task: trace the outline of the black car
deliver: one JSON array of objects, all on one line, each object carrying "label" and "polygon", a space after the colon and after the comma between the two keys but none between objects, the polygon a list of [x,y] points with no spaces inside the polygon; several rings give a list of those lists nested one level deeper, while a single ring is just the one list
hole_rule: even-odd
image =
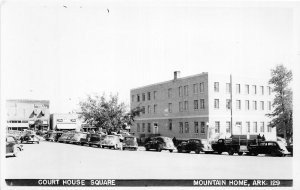
[{"label": "black car", "polygon": [[48,141],[57,142],[59,137],[63,134],[63,132],[57,131],[49,131],[45,137],[45,140]]},{"label": "black car", "polygon": [[39,144],[40,139],[37,137],[35,133],[31,131],[27,131],[24,135],[20,137],[20,139],[21,143],[25,143],[23,142],[30,143],[35,143]]},{"label": "black car", "polygon": [[197,154],[199,154],[201,152],[209,153],[214,151],[213,150],[210,145],[207,141],[208,140],[196,139],[190,139],[186,141],[182,141],[177,147],[178,152],[180,153],[184,152],[189,153],[193,151]]},{"label": "black car", "polygon": [[89,146],[94,146],[101,147],[101,141],[103,141],[106,136],[105,134],[91,134],[90,136],[89,143],[88,141]]},{"label": "black car", "polygon": [[288,155],[290,154],[283,143],[279,141],[263,141],[265,142],[261,142],[256,145],[249,145],[248,147],[249,153],[247,154],[251,155],[255,155],[255,156],[259,154],[269,154],[273,156],[283,156]]},{"label": "black car", "polygon": [[149,151],[151,149],[155,149],[156,151],[169,150],[171,152],[172,152],[177,149],[176,148],[171,138],[167,137],[160,136],[156,137],[152,137],[149,141],[147,141],[145,145],[146,151]]}]

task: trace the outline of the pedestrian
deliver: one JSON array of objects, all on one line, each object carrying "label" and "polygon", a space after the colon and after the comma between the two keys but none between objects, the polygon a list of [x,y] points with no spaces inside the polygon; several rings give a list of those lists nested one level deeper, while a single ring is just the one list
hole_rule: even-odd
[{"label": "pedestrian", "polygon": [[175,136],[172,140],[175,146],[177,145],[177,140]]},{"label": "pedestrian", "polygon": [[265,141],[266,140],[264,134],[261,139],[263,141]]},{"label": "pedestrian", "polygon": [[261,138],[260,133],[257,137],[258,143],[260,143],[261,142]]}]

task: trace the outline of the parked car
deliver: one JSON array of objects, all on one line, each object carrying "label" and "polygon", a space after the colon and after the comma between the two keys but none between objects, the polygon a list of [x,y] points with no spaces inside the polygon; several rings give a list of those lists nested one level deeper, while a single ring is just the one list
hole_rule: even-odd
[{"label": "parked car", "polygon": [[39,144],[40,139],[37,137],[35,133],[31,131],[27,131],[25,134],[20,137],[20,139],[21,143],[25,143],[23,142],[30,143],[35,143]]},{"label": "parked car", "polygon": [[293,156],[293,144],[288,145],[286,146],[287,150],[291,153],[291,156]]},{"label": "parked car", "polygon": [[184,152],[189,153],[193,151],[197,154],[201,153],[199,152],[211,153],[213,152],[213,148],[212,150],[211,146],[206,139],[190,139],[186,141],[182,141],[177,147],[178,152],[180,153]]},{"label": "parked car", "polygon": [[60,131],[51,131],[50,133],[49,131],[45,137],[45,140],[48,141],[57,142],[58,138],[64,133]]},{"label": "parked car", "polygon": [[23,150],[23,145],[20,145],[15,137],[11,135],[7,135],[9,136],[6,136],[6,156],[13,155],[15,157],[17,156],[19,152]]},{"label": "parked car", "polygon": [[72,138],[77,134],[75,133],[69,133],[67,137],[64,142],[66,143],[70,143]]},{"label": "parked car", "polygon": [[94,146],[101,147],[101,142],[105,139],[106,135],[104,134],[98,133],[100,134],[91,134],[90,136],[89,143],[88,141],[89,146]]},{"label": "parked car", "polygon": [[137,138],[133,136],[125,136],[123,142],[123,150],[128,149],[135,150],[139,149],[138,148]]},{"label": "parked car", "polygon": [[122,143],[120,142],[120,138],[118,136],[114,135],[107,135],[101,143],[101,147],[103,148],[108,147],[108,148],[121,149],[122,151]]},{"label": "parked car", "polygon": [[72,133],[66,132],[68,133],[64,133],[58,138],[57,142],[59,142],[62,143],[60,142],[65,143],[67,139],[71,134]]},{"label": "parked car", "polygon": [[171,152],[172,152],[177,149],[176,148],[171,138],[167,137],[160,136],[156,137],[152,137],[145,145],[146,151],[149,151],[151,149],[155,149],[156,151],[169,150]]},{"label": "parked car", "polygon": [[273,156],[282,156],[289,155],[290,153],[286,148],[283,142],[279,141],[264,141],[259,143],[255,145],[248,145],[249,155],[255,155],[255,156],[259,154],[269,154]]},{"label": "parked car", "polygon": [[81,139],[87,139],[88,134],[87,133],[79,132],[80,133],[75,133],[73,137],[71,137],[69,143],[76,144],[81,144]]},{"label": "parked car", "polygon": [[119,137],[120,141],[123,142],[124,138],[122,134],[114,134]]}]

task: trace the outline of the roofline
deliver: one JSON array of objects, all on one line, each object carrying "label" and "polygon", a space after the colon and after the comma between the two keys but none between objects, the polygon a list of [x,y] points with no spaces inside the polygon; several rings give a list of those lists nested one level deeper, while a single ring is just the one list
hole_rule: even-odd
[{"label": "roofline", "polygon": [[136,90],[148,87],[159,85],[169,83],[174,81],[178,81],[186,79],[195,77],[199,76],[208,75],[208,72],[201,72],[203,73],[188,76],[175,79],[162,82],[160,82],[152,84],[139,87],[130,89],[130,91],[135,90]]}]

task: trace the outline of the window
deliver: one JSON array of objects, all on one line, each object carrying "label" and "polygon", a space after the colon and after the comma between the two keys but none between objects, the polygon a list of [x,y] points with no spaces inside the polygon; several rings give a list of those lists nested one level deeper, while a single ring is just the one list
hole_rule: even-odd
[{"label": "window", "polygon": [[264,101],[260,101],[260,109],[263,110],[264,110]]},{"label": "window", "polygon": [[185,122],[185,133],[189,133],[189,123],[187,122]]},{"label": "window", "polygon": [[249,100],[245,100],[245,109],[248,110],[250,109],[250,105]]},{"label": "window", "polygon": [[247,133],[250,133],[250,122],[248,121],[247,123],[246,121]]},{"label": "window", "polygon": [[204,99],[200,99],[200,109],[205,109],[205,104]]},{"label": "window", "polygon": [[268,91],[268,95],[271,95],[271,87],[269,86],[267,87]]},{"label": "window", "polygon": [[138,93],[137,98],[137,102],[141,101],[140,100],[140,95]]},{"label": "window", "polygon": [[140,123],[137,123],[137,132],[140,132]]},{"label": "window", "polygon": [[188,85],[184,86],[184,95],[187,96],[188,96]]},{"label": "window", "polygon": [[256,85],[252,85],[253,90],[253,94],[257,94],[257,92]]},{"label": "window", "polygon": [[240,84],[236,84],[236,93],[239,94],[240,94],[241,91]]},{"label": "window", "polygon": [[132,95],[131,101],[134,102],[134,95]]},{"label": "window", "polygon": [[198,110],[198,100],[194,100],[194,109],[197,110]]},{"label": "window", "polygon": [[183,133],[183,122],[179,122],[179,133]]},{"label": "window", "polygon": [[265,131],[264,126],[264,122],[261,122],[260,125],[260,132],[264,132]]},{"label": "window", "polygon": [[236,109],[239,110],[241,109],[241,100],[236,100]]},{"label": "window", "polygon": [[203,93],[204,91],[204,82],[200,83],[200,93]]},{"label": "window", "polygon": [[154,108],[154,113],[157,113],[157,105],[155,103]]},{"label": "window", "polygon": [[196,120],[194,123],[194,133],[198,133],[197,134],[199,133],[198,122]]},{"label": "window", "polygon": [[169,119],[169,130],[172,130],[172,121],[173,120]]},{"label": "window", "polygon": [[214,107],[215,109],[219,109],[219,99],[214,99]]},{"label": "window", "polygon": [[271,101],[268,101],[268,110],[271,110],[272,106]]},{"label": "window", "polygon": [[264,95],[264,86],[260,86],[261,91],[261,95]]},{"label": "window", "polygon": [[169,103],[168,106],[168,112],[171,113],[172,113],[172,103]]},{"label": "window", "polygon": [[142,132],[145,132],[145,123],[142,123]]},{"label": "window", "polygon": [[179,96],[180,98],[183,94],[183,89],[181,85],[178,89],[179,89]]},{"label": "window", "polygon": [[226,99],[226,109],[231,109],[231,100],[230,99]]},{"label": "window", "polygon": [[172,88],[169,88],[168,91],[168,98],[171,98],[172,96]]},{"label": "window", "polygon": [[231,93],[231,84],[230,83],[226,83],[226,93]]},{"label": "window", "polygon": [[215,92],[219,92],[219,82],[214,82],[214,90]]},{"label": "window", "polygon": [[157,91],[154,91],[153,94],[153,99],[156,99],[157,93]]},{"label": "window", "polygon": [[183,102],[179,102],[179,112],[182,112],[183,110]]},{"label": "window", "polygon": [[194,94],[198,94],[198,85],[197,84],[193,84],[193,92]]},{"label": "window", "polygon": [[201,122],[201,131],[200,131],[202,134],[205,133],[205,122]]},{"label": "window", "polygon": [[253,101],[253,110],[257,110],[257,101]]},{"label": "window", "polygon": [[188,109],[188,101],[184,101],[184,110],[187,111]]},{"label": "window", "polygon": [[242,122],[236,122],[236,127],[239,128],[240,132],[241,135],[242,133]]},{"label": "window", "polygon": [[151,130],[151,123],[148,123],[148,131],[150,134]]},{"label": "window", "polygon": [[226,123],[226,133],[231,133],[231,123],[232,122],[228,121]]},{"label": "window", "polygon": [[268,125],[267,130],[268,132],[272,132],[272,129],[270,125]]},{"label": "window", "polygon": [[142,113],[145,114],[145,106],[142,106]]},{"label": "window", "polygon": [[151,93],[149,92],[147,92],[147,99],[150,100],[151,100]]},{"label": "window", "polygon": [[148,105],[148,114],[151,114],[151,107],[152,106]]},{"label": "window", "polygon": [[145,101],[145,93],[142,93],[142,101]]},{"label": "window", "polygon": [[215,121],[215,133],[220,133],[220,122],[219,121]]},{"label": "window", "polygon": [[246,84],[245,87],[245,93],[247,94],[251,93],[249,91],[249,85]]},{"label": "window", "polygon": [[257,132],[257,122],[253,122],[253,129],[256,134]]}]

